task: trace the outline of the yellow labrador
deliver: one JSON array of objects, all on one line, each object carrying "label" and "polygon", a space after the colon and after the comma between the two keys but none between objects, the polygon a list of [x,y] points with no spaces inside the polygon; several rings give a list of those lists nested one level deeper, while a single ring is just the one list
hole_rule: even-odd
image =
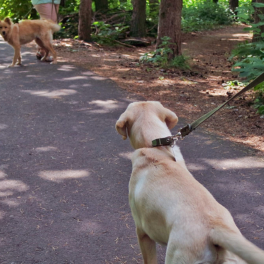
[{"label": "yellow labrador", "polygon": [[205,187],[195,180],[186,167],[179,149],[176,145],[173,149],[169,146],[151,147],[152,140],[170,136],[170,129],[176,125],[178,118],[173,112],[165,108],[158,102],[136,102],[130,104],[126,110],[120,117],[116,124],[116,130],[125,139],[129,137],[132,147],[136,149],[132,156],[132,163],[133,169],[129,185],[129,201],[136,228],[137,236],[145,264],[157,264],[156,249],[156,242],[167,245],[165,264],[240,264],[244,263],[255,264],[264,264],[264,252],[243,237],[236,225],[229,211],[217,202]]}]

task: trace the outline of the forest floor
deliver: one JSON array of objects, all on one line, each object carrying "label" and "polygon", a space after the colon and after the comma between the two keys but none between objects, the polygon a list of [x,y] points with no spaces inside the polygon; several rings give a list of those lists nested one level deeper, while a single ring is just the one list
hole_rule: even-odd
[{"label": "forest floor", "polygon": [[[190,57],[191,70],[182,71],[173,69],[162,69],[139,64],[139,57],[145,53],[154,50],[155,46],[133,48],[123,47],[105,47],[76,40],[69,39],[55,40],[54,44],[58,53],[59,61],[70,62],[91,70],[99,75],[112,79],[123,89],[143,97],[147,100],[157,100],[177,114],[180,118],[184,118],[188,122],[192,122],[201,116],[227,100],[230,95],[234,95],[241,87],[228,86],[226,82],[238,79],[237,74],[231,71],[232,64],[228,59],[232,50],[236,45],[252,38],[250,34],[244,31],[242,25],[235,25],[211,31],[184,34],[182,48],[184,54]],[[264,154],[264,116],[257,115],[252,103],[254,99],[252,90],[231,103],[204,123],[200,127],[222,136],[227,139],[247,145],[255,149],[260,156]]]}]

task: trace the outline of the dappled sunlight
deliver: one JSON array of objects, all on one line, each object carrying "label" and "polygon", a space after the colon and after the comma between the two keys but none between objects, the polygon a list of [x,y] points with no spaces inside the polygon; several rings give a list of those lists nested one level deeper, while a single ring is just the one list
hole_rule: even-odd
[{"label": "dappled sunlight", "polygon": [[7,175],[4,171],[0,170],[0,179],[2,179],[6,177]]},{"label": "dappled sunlight", "polygon": [[77,89],[81,87],[89,87],[93,86],[90,84],[78,85],[72,84],[74,85],[70,85],[69,88],[76,89]]},{"label": "dappled sunlight", "polygon": [[4,130],[5,129],[9,127],[5,124],[0,124],[0,130]]},{"label": "dappled sunlight", "polygon": [[43,179],[46,180],[58,183],[60,183],[66,180],[69,180],[83,178],[87,177],[91,174],[86,170],[56,170],[52,171],[43,171],[39,172],[38,176]]},{"label": "dappled sunlight", "polygon": [[91,57],[97,57],[95,58],[101,57],[101,54],[91,54]]},{"label": "dappled sunlight", "polygon": [[18,207],[20,204],[17,200],[13,199],[3,199],[5,200],[1,201],[1,203],[6,205],[10,207]]},{"label": "dappled sunlight", "polygon": [[99,81],[103,80],[107,80],[107,78],[99,76],[91,76],[90,78],[94,80],[101,80]]},{"label": "dappled sunlight", "polygon": [[187,166],[190,171],[196,171],[207,170],[208,168],[204,165],[196,163],[188,163],[187,161]]},{"label": "dappled sunlight", "polygon": [[91,102],[88,104],[94,105],[101,108],[101,109],[96,110],[92,110],[89,112],[96,113],[107,113],[111,111],[111,110],[118,109],[120,103],[118,101],[110,100],[103,101],[101,100],[95,100]]},{"label": "dappled sunlight", "polygon": [[133,153],[134,152],[122,152],[124,153],[119,153],[119,156],[123,158],[128,159],[130,160]]},{"label": "dappled sunlight", "polygon": [[31,78],[41,78],[41,76],[39,75],[26,75],[26,77]]},{"label": "dappled sunlight", "polygon": [[0,197],[4,197],[13,195],[16,192],[24,192],[28,190],[29,188],[28,186],[21,181],[19,180],[4,180],[0,181]]},{"label": "dappled sunlight", "polygon": [[77,68],[71,65],[63,65],[57,68],[59,69],[56,70],[63,71],[72,71]]},{"label": "dappled sunlight", "polygon": [[44,97],[51,98],[56,98],[61,96],[65,96],[72,95],[77,93],[78,92],[72,89],[60,89],[58,90],[52,90],[54,91],[44,90],[33,91],[31,90],[20,90],[23,92],[28,93],[32,95]]},{"label": "dappled sunlight", "polygon": [[82,72],[82,74],[88,76],[92,76],[96,74],[90,71],[86,71],[88,72]]},{"label": "dappled sunlight", "polygon": [[55,147],[50,146],[47,146],[43,147],[39,147],[34,150],[37,152],[46,152],[51,151],[55,151],[58,149]]},{"label": "dappled sunlight", "polygon": [[220,170],[231,169],[251,169],[264,168],[264,161],[259,160],[256,158],[248,157],[244,157],[242,158],[226,159],[222,160],[216,159],[203,159],[204,162],[208,164],[213,166],[215,168]]},{"label": "dappled sunlight", "polygon": [[63,78],[58,81],[70,81],[83,80],[81,79],[86,80],[88,79],[88,77],[82,76],[81,76],[75,76],[73,77]]}]

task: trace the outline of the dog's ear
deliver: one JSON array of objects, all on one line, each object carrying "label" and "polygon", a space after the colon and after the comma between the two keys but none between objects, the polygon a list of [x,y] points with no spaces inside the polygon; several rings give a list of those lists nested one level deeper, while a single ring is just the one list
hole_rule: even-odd
[{"label": "dog's ear", "polygon": [[4,23],[5,22],[10,25],[12,24],[12,23],[11,19],[7,17],[7,18],[4,19]]},{"label": "dog's ear", "polygon": [[122,136],[123,140],[126,140],[127,136],[127,117],[126,113],[123,113],[120,117],[116,123],[115,127],[118,133]]},{"label": "dog's ear", "polygon": [[164,108],[165,112],[165,121],[167,125],[168,128],[171,129],[178,123],[178,118],[176,114],[170,110],[166,108]]}]

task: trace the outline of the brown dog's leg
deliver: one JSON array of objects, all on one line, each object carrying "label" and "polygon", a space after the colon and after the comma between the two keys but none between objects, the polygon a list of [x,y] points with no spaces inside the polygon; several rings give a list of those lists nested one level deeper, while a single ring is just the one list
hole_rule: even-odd
[{"label": "brown dog's leg", "polygon": [[57,56],[56,52],[53,47],[52,44],[52,35],[51,33],[49,34],[42,37],[44,38],[36,38],[35,40],[38,45],[44,49],[45,49],[46,53],[44,57],[41,60],[45,61],[46,57],[47,57],[49,52],[51,52],[53,56],[53,62],[50,63],[52,64],[56,64],[57,62]]},{"label": "brown dog's leg", "polygon": [[49,50],[45,48],[43,48],[45,52],[44,56],[41,58],[41,61],[45,61],[49,54]]},{"label": "brown dog's leg", "polygon": [[141,231],[137,228],[137,234],[139,243],[143,258],[144,262],[144,264],[157,264],[156,245],[155,241],[152,240],[148,235]]},{"label": "brown dog's leg", "polygon": [[53,62],[50,63],[52,64],[56,64],[57,62],[57,56],[56,52],[53,47],[51,43],[47,42],[48,43],[44,43],[46,49],[52,53],[53,57]]},{"label": "brown dog's leg", "polygon": [[19,51],[19,55],[17,65],[21,65],[22,64],[22,60],[21,51]]},{"label": "brown dog's leg", "polygon": [[15,54],[14,52],[14,54],[13,61],[11,65],[8,67],[14,67],[17,61],[21,64],[21,57],[20,50],[20,46],[15,46],[14,49]]}]

